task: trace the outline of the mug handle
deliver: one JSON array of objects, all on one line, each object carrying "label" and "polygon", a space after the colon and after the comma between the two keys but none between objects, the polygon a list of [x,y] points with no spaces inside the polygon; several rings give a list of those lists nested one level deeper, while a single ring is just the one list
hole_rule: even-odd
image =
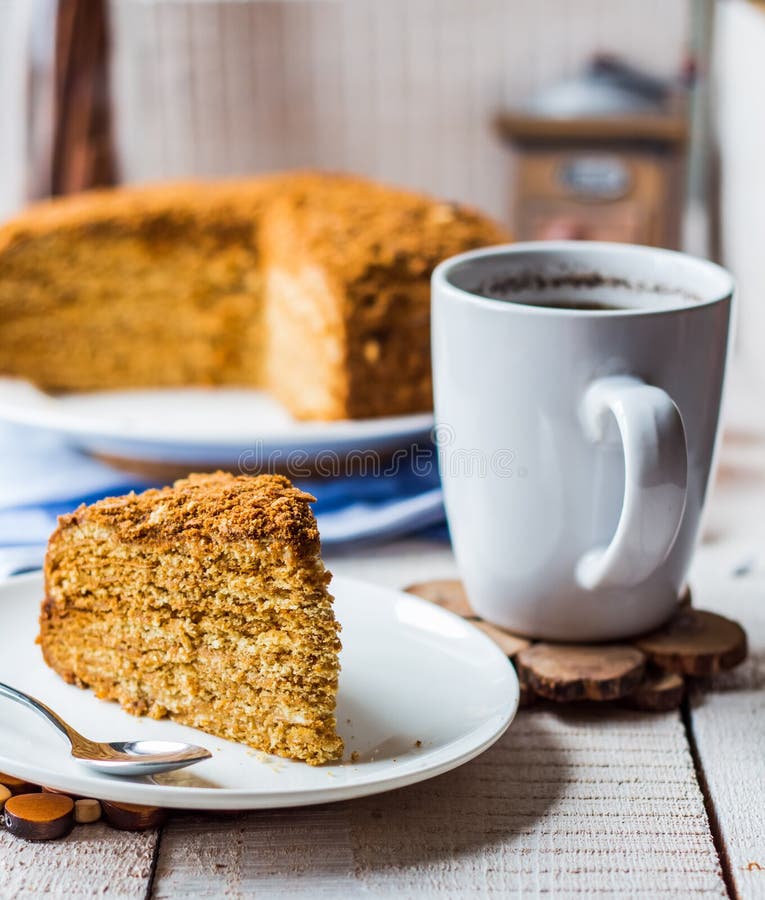
[{"label": "mug handle", "polygon": [[576,566],[576,580],[585,589],[634,586],[649,577],[666,558],[676,539],[684,513],[687,491],[687,447],[683,422],[677,406],[665,391],[632,376],[609,376],[594,381],[585,392],[580,412],[585,432],[594,443],[604,440],[610,415],[616,420],[623,446],[625,467],[625,481],[622,511],[611,543],[606,547],[597,547],[583,554]]}]

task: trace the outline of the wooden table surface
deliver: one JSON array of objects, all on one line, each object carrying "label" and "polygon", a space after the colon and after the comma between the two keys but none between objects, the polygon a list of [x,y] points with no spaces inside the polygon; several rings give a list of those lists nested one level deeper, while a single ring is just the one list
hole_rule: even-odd
[{"label": "wooden table surface", "polygon": [[[739,619],[750,634],[750,657],[739,669],[696,687],[680,712],[653,714],[597,708],[564,709],[541,705],[521,712],[505,736],[482,756],[453,772],[415,786],[365,799],[314,807],[219,816],[175,814],[159,832],[125,833],[100,824],[76,830],[62,842],[31,845],[0,831],[0,898],[107,895],[114,898],[227,897],[279,898],[552,896],[557,897],[765,897],[765,474],[765,439],[753,430],[732,428],[728,433],[703,542],[690,575],[695,604]],[[390,546],[328,557],[332,570],[395,586],[457,573],[450,551],[440,543],[412,540]]]}]

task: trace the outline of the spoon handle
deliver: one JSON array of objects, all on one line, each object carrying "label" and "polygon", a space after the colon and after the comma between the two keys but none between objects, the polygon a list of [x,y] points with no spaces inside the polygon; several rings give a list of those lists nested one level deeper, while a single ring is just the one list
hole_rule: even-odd
[{"label": "spoon handle", "polygon": [[65,722],[44,703],[0,681],[0,696],[14,701],[34,711],[44,718],[51,724],[73,745],[78,742],[85,740],[81,735]]}]

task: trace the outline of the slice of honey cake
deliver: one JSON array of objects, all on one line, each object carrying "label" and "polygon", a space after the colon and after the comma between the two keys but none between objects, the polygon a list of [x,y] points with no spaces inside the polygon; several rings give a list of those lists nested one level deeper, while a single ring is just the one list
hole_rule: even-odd
[{"label": "slice of honey cake", "polygon": [[317,764],[340,757],[344,745],[336,732],[335,710],[340,644],[328,586],[331,576],[321,561],[319,535],[309,495],[293,487],[284,476],[236,476],[220,473],[190,476],[171,487],[103,500],[62,517],[49,543],[45,567],[46,596],[42,606],[39,641],[46,662],[69,683],[92,688],[101,699],[117,700],[130,713],[174,720],[270,753]]}]

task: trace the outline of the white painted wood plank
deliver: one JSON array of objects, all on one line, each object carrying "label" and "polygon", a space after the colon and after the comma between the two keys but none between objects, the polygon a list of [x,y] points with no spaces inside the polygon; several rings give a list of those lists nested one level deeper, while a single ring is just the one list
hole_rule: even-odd
[{"label": "white painted wood plank", "polygon": [[[189,54],[190,86],[193,112],[192,121],[193,126],[192,137],[197,157],[198,173],[205,176],[221,176],[228,172],[231,152],[227,139],[226,116],[227,104],[222,56],[227,50],[222,45],[221,24],[218,3],[194,3],[188,5],[190,32]],[[172,140],[172,134],[166,133],[165,140]]]},{"label": "white painted wood plank", "polygon": [[[161,124],[164,164],[163,177],[178,178],[195,174],[201,171],[197,156],[199,149],[194,139],[194,111],[192,58],[189,50],[191,43],[190,10],[183,4],[164,4],[156,8],[160,21],[156,37],[159,46],[158,77],[155,87]],[[150,179],[152,174],[148,171],[143,177]],[[130,77],[128,60],[126,77]],[[166,135],[173,135],[173,140],[167,140]]]},{"label": "white painted wood plank", "polygon": [[255,84],[257,93],[255,138],[256,144],[256,157],[260,166],[270,170],[289,167],[290,155],[287,138],[287,85],[284,78],[285,72],[283,57],[284,37],[284,12],[272,3],[256,3],[249,4],[253,42],[250,51],[255,67]]},{"label": "white painted wood plank", "polygon": [[[376,125],[376,111],[373,70],[376,64],[372,40],[372,19],[368,0],[357,0],[357,2],[342,2],[341,7],[342,12],[341,37],[339,47],[342,63],[342,114],[345,121],[342,131],[343,145],[341,155],[343,167],[354,172],[371,175],[378,170],[376,166],[378,143],[384,139],[381,130]],[[393,0],[391,6],[396,6],[399,0]]]},{"label": "white painted wood plank", "polygon": [[377,3],[370,7],[372,52],[374,60],[371,89],[374,99],[376,131],[390,134],[399,131],[399,140],[385,139],[377,142],[377,169],[386,173],[386,178],[393,182],[405,183],[409,174],[407,166],[407,136],[401,126],[401,121],[410,122],[412,114],[409,93],[408,69],[405,59],[403,30],[405,26],[403,19],[406,10],[400,10],[401,16],[393,16],[385,4]]},{"label": "white painted wood plank", "polygon": [[307,4],[308,18],[310,65],[309,94],[307,102],[314,119],[314,144],[308,151],[313,154],[309,163],[319,169],[338,170],[345,164],[342,155],[345,144],[342,134],[346,124],[343,105],[343,78],[341,52],[343,14],[341,4],[328,0],[315,0]]},{"label": "white painted wood plank", "polygon": [[[29,43],[29,79],[26,89],[28,100],[25,159],[28,177],[19,179],[16,189],[26,189],[26,196],[21,197],[25,201],[50,197],[52,178],[52,160],[54,136],[51,124],[54,120],[55,92],[55,57],[56,23],[58,0],[37,0],[33,3],[22,3],[31,17],[31,39]],[[10,123],[12,116],[11,109],[7,103],[1,101],[5,128]],[[2,166],[3,178],[12,177],[11,169]]]},{"label": "white painted wood plank", "polygon": [[[284,147],[286,154],[286,166],[303,168],[315,165],[314,148],[317,144],[317,134],[321,127],[321,110],[315,106],[312,82],[314,75],[311,47],[312,7],[316,5],[316,0],[295,0],[285,4],[281,13],[282,27],[281,57],[282,81],[285,87],[284,108]],[[327,6],[323,1],[321,7]]]},{"label": "white painted wood plank", "polygon": [[715,610],[740,621],[747,631],[750,644],[750,656],[741,667],[707,682],[700,682],[692,697],[691,722],[698,754],[733,882],[740,897],[765,897],[765,579],[744,578],[739,580],[707,580],[694,587],[696,605]]},{"label": "white painted wood plank", "polygon": [[[179,43],[182,39],[177,15],[173,15],[170,9],[150,4],[138,4],[124,0],[111,0],[109,15],[111,33],[115,38],[110,63],[112,93],[120,99],[113,116],[118,172],[121,179],[134,182],[160,179],[173,174],[177,176],[195,170],[195,159],[190,161],[185,169],[179,167],[177,156],[185,149],[193,154],[193,144],[190,132],[179,129],[174,114],[176,109],[191,105],[191,93],[187,90],[179,91],[174,103],[165,96],[173,87],[165,67],[166,60],[173,60],[176,73],[181,59],[188,59],[188,53],[179,53]],[[176,11],[185,18],[186,10],[180,6]],[[167,139],[167,134],[173,134],[173,141]],[[184,80],[184,88],[188,87],[188,80]]]},{"label": "white painted wood plank", "polygon": [[307,809],[245,814],[232,819],[182,818],[171,821],[163,835],[154,885],[154,897],[258,896],[265,898],[334,896],[423,897],[537,896],[550,893],[559,898],[641,896],[654,897],[727,896],[680,718],[603,710],[559,712],[532,710],[521,714],[513,727],[493,749],[455,772],[413,787],[362,800]]},{"label": "white painted wood plank", "polygon": [[2,109],[2,125],[0,129],[0,219],[5,218],[22,206],[28,198],[29,162],[28,130],[30,119],[29,94],[31,31],[34,21],[34,6],[24,0],[0,0],[0,105]]},{"label": "white painted wood plank", "polygon": [[[167,57],[162,48],[162,29],[159,27],[161,8],[153,5],[145,5],[142,11],[145,22],[143,33],[146,41],[145,51],[140,65],[141,71],[139,78],[139,97],[145,97],[156,93],[164,81],[163,63]],[[168,130],[166,121],[167,109],[166,103],[152,104],[152,116],[149,122],[150,132],[138,135],[139,146],[147,148],[146,163],[148,177],[152,180],[169,177],[176,169],[176,163],[169,158],[173,148],[167,138],[172,132]],[[128,77],[137,77],[129,60]]]},{"label": "white painted wood plank", "polygon": [[737,342],[761,391],[765,384],[765,362],[762,351],[762,335],[765,330],[765,305],[762,301],[760,248],[754,236],[765,232],[765,206],[757,199],[765,194],[765,173],[761,164],[765,154],[765,128],[751,126],[751,111],[761,105],[762,85],[765,80],[765,5],[744,0],[732,0],[715,6],[714,62],[713,72],[715,129],[719,142],[721,193],[720,201],[722,261],[736,273],[739,314]]},{"label": "white painted wood plank", "polygon": [[18,900],[22,898],[59,897],[76,900],[102,895],[121,900],[143,900],[147,892],[157,840],[157,832],[132,833],[114,830],[102,823],[86,826],[79,826],[65,839],[53,842],[33,843],[19,839],[0,829],[0,898]]}]

